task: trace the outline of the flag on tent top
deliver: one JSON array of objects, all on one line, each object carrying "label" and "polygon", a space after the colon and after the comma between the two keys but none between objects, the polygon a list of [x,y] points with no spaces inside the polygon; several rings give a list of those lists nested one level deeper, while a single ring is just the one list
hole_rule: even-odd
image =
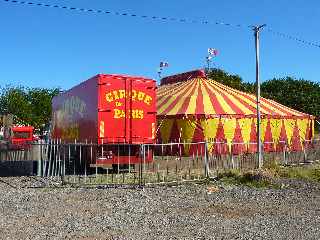
[{"label": "flag on tent top", "polygon": [[213,48],[208,48],[208,54],[212,56],[217,56],[218,54],[218,50]]},{"label": "flag on tent top", "polygon": [[169,66],[168,62],[160,62],[160,68],[166,67],[170,67]]}]

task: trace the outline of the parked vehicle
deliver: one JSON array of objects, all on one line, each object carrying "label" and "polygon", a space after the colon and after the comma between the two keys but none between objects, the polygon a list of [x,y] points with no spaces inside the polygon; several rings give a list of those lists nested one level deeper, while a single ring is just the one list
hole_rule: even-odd
[{"label": "parked vehicle", "polygon": [[32,126],[16,125],[13,123],[13,115],[11,114],[3,114],[5,115],[0,115],[0,150],[10,150],[8,151],[23,150],[30,149],[31,145],[30,143],[34,143],[37,139],[34,134],[34,127]]},{"label": "parked vehicle", "polygon": [[14,145],[25,145],[37,139],[33,136],[34,127],[30,126],[15,126],[13,127],[12,128],[12,132],[11,143]]},{"label": "parked vehicle", "polygon": [[99,74],[64,92],[53,98],[52,105],[53,113],[51,134],[53,139],[61,139],[62,142],[73,143],[93,143],[97,146],[92,153],[92,149],[83,150],[82,157],[90,158],[90,166],[107,166],[132,165],[141,162],[143,157],[143,161],[152,162],[152,150],[148,151],[147,156],[141,156],[141,144],[146,143],[154,143],[155,139],[156,117],[156,84],[155,80],[145,78],[122,75],[104,74]]}]

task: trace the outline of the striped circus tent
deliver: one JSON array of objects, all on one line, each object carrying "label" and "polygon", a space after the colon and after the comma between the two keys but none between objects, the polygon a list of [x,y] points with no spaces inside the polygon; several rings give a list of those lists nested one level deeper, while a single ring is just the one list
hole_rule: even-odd
[{"label": "striped circus tent", "polygon": [[[256,99],[255,95],[239,91],[207,78],[204,70],[197,70],[163,78],[157,92],[157,108],[158,126],[157,137],[159,141],[163,143],[174,142],[201,142],[206,141],[209,145],[209,151],[217,151],[221,153],[232,153],[236,154],[245,151],[256,152],[256,120]],[[314,117],[310,115],[294,110],[269,99],[261,98],[261,139],[264,144],[264,151],[283,151],[284,147],[294,151],[301,151],[308,141],[314,137]],[[191,154],[193,145],[185,144],[184,151],[185,154]]]}]

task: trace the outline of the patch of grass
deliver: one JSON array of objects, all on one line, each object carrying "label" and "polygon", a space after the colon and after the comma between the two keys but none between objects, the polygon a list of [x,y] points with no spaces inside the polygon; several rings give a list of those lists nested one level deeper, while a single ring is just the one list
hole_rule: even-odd
[{"label": "patch of grass", "polygon": [[263,168],[267,171],[274,173],[272,174],[277,174],[277,173],[281,168],[281,167],[276,159],[270,159],[269,161],[265,161],[264,164]]},{"label": "patch of grass", "polygon": [[43,187],[45,188],[40,188],[42,192],[46,193],[47,192],[51,192],[52,190],[52,188],[48,187]]},{"label": "patch of grass", "polygon": [[275,177],[282,178],[297,179],[320,182],[320,165],[318,164],[311,165],[297,166],[283,166],[279,165],[276,161],[272,161],[265,165],[265,171],[266,171],[270,173]]},{"label": "patch of grass", "polygon": [[272,182],[272,178],[269,174],[268,172],[255,170],[257,171],[250,171],[242,172],[238,170],[231,170],[229,171],[223,172],[218,174],[218,177],[219,181],[225,184],[232,185],[241,185],[254,188],[280,188],[280,186],[279,185]]},{"label": "patch of grass", "polygon": [[320,182],[320,166],[318,165],[311,165],[313,166],[294,167],[289,167],[281,168],[278,172],[279,176],[284,178],[299,179],[303,180]]}]

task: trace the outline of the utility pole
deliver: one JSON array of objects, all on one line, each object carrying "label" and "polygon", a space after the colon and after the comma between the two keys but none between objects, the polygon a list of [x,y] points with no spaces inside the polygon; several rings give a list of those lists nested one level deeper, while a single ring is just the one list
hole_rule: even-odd
[{"label": "utility pole", "polygon": [[265,24],[258,26],[254,26],[253,28],[255,39],[256,60],[256,81],[257,89],[256,94],[257,114],[257,142],[258,160],[259,168],[262,168],[263,164],[262,152],[261,133],[261,122],[260,103],[260,65],[260,49],[259,34],[261,29],[267,25]]},{"label": "utility pole", "polygon": [[159,84],[162,77],[162,72],[163,68],[160,67],[157,72],[158,74],[159,80]]},{"label": "utility pole", "polygon": [[162,76],[162,72],[164,69],[165,68],[169,67],[169,63],[167,62],[160,62],[159,68],[158,69],[158,73],[157,71],[159,78],[159,83],[160,83]]},{"label": "utility pole", "polygon": [[211,58],[212,57],[208,56],[206,57],[207,67],[208,73],[210,70],[210,62]]}]

